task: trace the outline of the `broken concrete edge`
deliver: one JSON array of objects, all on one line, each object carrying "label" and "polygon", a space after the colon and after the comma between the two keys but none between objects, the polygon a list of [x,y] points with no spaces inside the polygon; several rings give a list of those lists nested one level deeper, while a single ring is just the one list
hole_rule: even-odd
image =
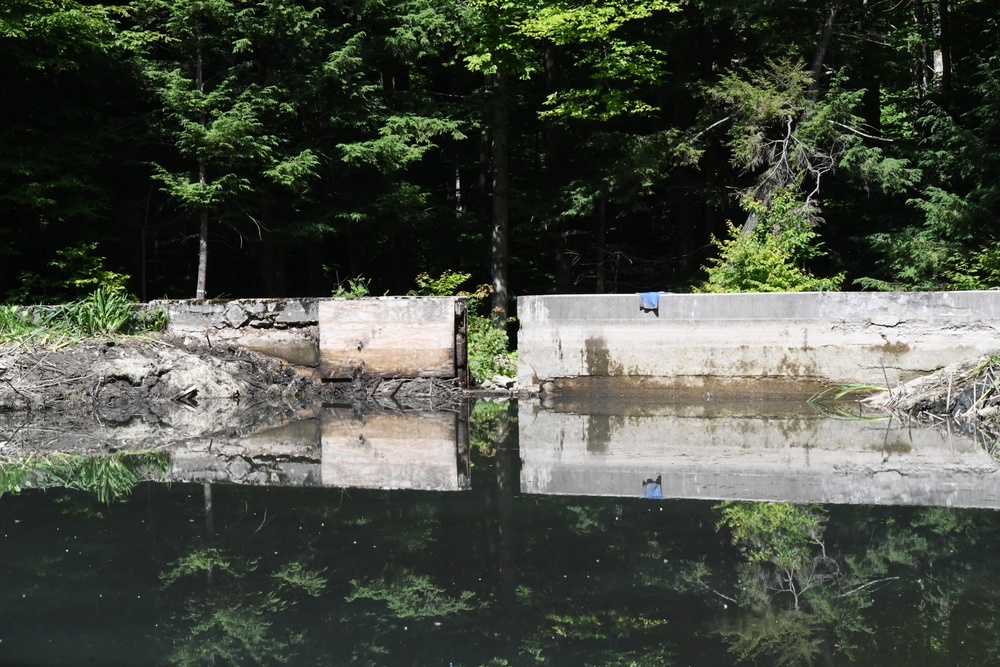
[{"label": "broken concrete edge", "polygon": [[303,327],[318,324],[318,298],[259,298],[255,299],[216,300],[155,300],[149,302],[148,308],[161,308],[167,315],[167,331],[173,333],[210,329],[241,329],[247,327],[262,329],[276,328]]}]

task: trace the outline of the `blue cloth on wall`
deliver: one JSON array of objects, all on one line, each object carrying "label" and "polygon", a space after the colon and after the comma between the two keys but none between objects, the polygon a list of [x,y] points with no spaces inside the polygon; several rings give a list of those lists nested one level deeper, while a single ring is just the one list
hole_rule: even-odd
[{"label": "blue cloth on wall", "polygon": [[641,498],[646,499],[663,500],[662,485],[662,476],[658,475],[657,479],[647,479],[643,484]]},{"label": "blue cloth on wall", "polygon": [[644,293],[639,293],[640,309],[645,310],[657,310],[659,300],[660,292],[642,292]]},{"label": "blue cloth on wall", "polygon": [[644,486],[641,498],[644,499],[663,500],[662,488],[660,485],[653,483]]}]

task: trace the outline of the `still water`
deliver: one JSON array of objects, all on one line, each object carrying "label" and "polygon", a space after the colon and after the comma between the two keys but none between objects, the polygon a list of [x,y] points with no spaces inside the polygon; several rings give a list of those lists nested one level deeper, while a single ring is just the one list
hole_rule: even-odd
[{"label": "still water", "polygon": [[885,421],[867,422],[772,406],[717,410],[680,406],[624,410],[606,403],[601,406],[484,405],[468,416],[420,415],[418,423],[332,411],[270,431],[255,442],[210,442],[173,449],[168,482],[147,482],[109,503],[90,493],[55,487],[0,497],[0,665],[752,665],[981,665],[1000,664],[1000,531],[993,460],[974,439]]}]

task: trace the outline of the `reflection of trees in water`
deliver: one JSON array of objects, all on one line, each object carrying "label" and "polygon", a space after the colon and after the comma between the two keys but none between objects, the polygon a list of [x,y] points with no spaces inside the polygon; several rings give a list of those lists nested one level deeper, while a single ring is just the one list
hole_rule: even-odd
[{"label": "reflection of trees in water", "polygon": [[457,595],[450,595],[427,576],[404,572],[393,579],[377,578],[363,583],[357,580],[351,580],[352,592],[345,598],[349,602],[362,599],[384,602],[394,617],[400,619],[440,618],[454,614],[471,611],[475,608],[474,593],[470,591],[463,591]]},{"label": "reflection of trees in water", "polygon": [[[955,664],[960,655],[974,655],[976,650],[955,639],[969,619],[957,619],[955,613],[958,602],[982,584],[971,577],[982,568],[973,566],[982,530],[971,521],[971,514],[940,507],[904,512],[895,517],[892,508],[854,508],[833,541],[828,535],[828,513],[820,506],[795,506],[785,503],[740,503],[719,504],[719,529],[727,529],[741,557],[726,593],[725,577],[700,569],[699,584],[735,608],[719,622],[717,632],[726,639],[730,652],[741,660],[778,665],[834,664],[838,660],[871,661],[880,650],[893,662],[905,656],[916,664]],[[871,613],[876,600],[886,604],[889,597],[897,599],[893,614]],[[976,610],[997,622],[997,604],[992,597]],[[1000,653],[1000,640],[984,655],[995,659]]]},{"label": "reflection of trees in water", "polygon": [[311,568],[298,561],[289,561],[268,572],[260,572],[260,560],[225,552],[215,548],[197,548],[169,564],[161,576],[164,588],[186,587],[187,591],[182,611],[171,620],[179,635],[172,643],[166,662],[176,666],[269,664],[286,662],[303,641],[304,633],[274,628],[280,613],[294,606],[305,596],[319,597],[326,585],[326,576],[322,570]]},{"label": "reflection of trees in water", "polygon": [[58,452],[45,455],[0,461],[0,497],[7,493],[17,493],[26,488],[64,488],[92,493],[100,503],[107,504],[121,499],[131,493],[141,481],[165,479],[170,471],[170,459],[164,452],[142,452],[89,455]]}]

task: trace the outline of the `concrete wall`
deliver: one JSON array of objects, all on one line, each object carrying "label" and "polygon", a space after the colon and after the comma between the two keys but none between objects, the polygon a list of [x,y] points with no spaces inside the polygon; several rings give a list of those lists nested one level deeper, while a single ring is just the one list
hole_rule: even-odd
[{"label": "concrete wall", "polygon": [[544,386],[568,391],[590,387],[597,379],[612,380],[610,387],[635,390],[700,385],[723,379],[787,380],[826,383],[862,383],[892,386],[957,361],[1000,351],[1000,291],[979,292],[881,293],[662,294],[656,311],[641,311],[638,295],[583,295],[527,296],[518,298],[519,338],[519,383],[523,388]]},{"label": "concrete wall", "polygon": [[322,377],[330,379],[349,379],[359,367],[371,374],[386,377],[423,377],[458,378],[463,387],[467,382],[467,297],[374,297],[360,299],[302,298],[219,300],[169,300],[153,302],[149,306],[163,308],[168,314],[168,332],[186,337],[193,342],[213,344],[232,344],[282,359],[299,366],[318,367]]},{"label": "concrete wall", "polygon": [[167,300],[150,302],[150,306],[163,308],[168,314],[167,332],[189,337],[200,343],[215,345],[233,344],[301,366],[315,367],[319,364],[318,300],[306,298],[281,299],[200,300]]}]

